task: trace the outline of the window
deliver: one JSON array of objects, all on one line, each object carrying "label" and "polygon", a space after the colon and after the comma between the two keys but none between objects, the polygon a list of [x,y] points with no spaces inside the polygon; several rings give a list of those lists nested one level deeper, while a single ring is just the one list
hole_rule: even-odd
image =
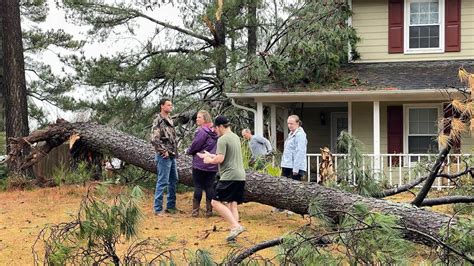
[{"label": "window", "polygon": [[406,117],[406,125],[407,125],[405,141],[405,150],[410,154],[415,154],[438,153],[438,148],[437,138],[438,132],[438,119],[441,108],[436,106],[430,107],[414,106],[412,107],[408,106],[405,111]]},{"label": "window", "polygon": [[405,21],[406,25],[405,29],[405,52],[411,53],[424,52],[443,52],[444,48],[444,8],[443,10],[444,0],[406,0],[405,3],[406,17]]}]

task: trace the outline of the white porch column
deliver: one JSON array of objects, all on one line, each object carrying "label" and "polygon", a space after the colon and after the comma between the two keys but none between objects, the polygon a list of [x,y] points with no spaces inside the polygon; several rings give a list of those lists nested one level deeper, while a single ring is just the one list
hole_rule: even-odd
[{"label": "white porch column", "polygon": [[374,101],[373,104],[373,144],[374,162],[374,166],[373,164],[374,170],[374,174],[376,178],[379,178],[381,169],[380,160],[380,101]]},{"label": "white porch column", "polygon": [[273,103],[270,107],[270,124],[271,128],[270,135],[270,141],[272,145],[273,148],[276,149],[276,141],[277,143],[276,136],[277,132],[276,131],[276,105],[274,104]]},{"label": "white porch column", "polygon": [[254,131],[256,132],[253,132],[257,135],[263,136],[263,103],[261,102],[257,102],[257,111],[255,120]]},{"label": "white porch column", "polygon": [[352,102],[348,102],[348,132],[351,136],[352,134]]},{"label": "white porch column", "polygon": [[282,125],[284,136],[284,140],[286,140],[288,136],[288,129],[289,131],[287,124],[288,113],[288,109],[284,108],[283,111],[282,121]]}]

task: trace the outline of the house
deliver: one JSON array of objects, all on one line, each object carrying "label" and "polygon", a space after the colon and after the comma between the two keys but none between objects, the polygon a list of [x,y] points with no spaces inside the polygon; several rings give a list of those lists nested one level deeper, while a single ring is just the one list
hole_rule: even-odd
[{"label": "house", "polygon": [[[285,138],[288,133],[286,127],[286,117],[291,113],[298,114],[302,120],[308,139],[309,169],[317,169],[319,149],[326,146],[337,154],[336,139],[341,130],[346,130],[365,144],[366,162],[380,178],[387,178],[387,182],[393,185],[400,184],[412,178],[412,169],[416,162],[432,156],[439,148],[436,139],[438,132],[438,119],[450,113],[443,108],[448,100],[448,94],[455,95],[458,88],[465,87],[457,79],[458,68],[463,65],[469,72],[474,72],[474,0],[349,0],[353,11],[353,16],[349,21],[356,30],[361,40],[358,45],[359,58],[351,62],[347,69],[360,81],[358,85],[338,90],[327,90],[292,92],[270,85],[258,89],[239,92],[233,92],[226,94],[237,102],[253,105],[256,110],[255,134],[264,134],[264,110],[269,110],[270,137],[273,144],[277,143],[277,132],[281,130]],[[474,138],[468,135],[454,148],[456,154],[465,154],[469,157],[474,148]],[[449,159],[458,161],[458,166],[462,155],[458,155]],[[309,170],[309,176],[317,174]]]}]

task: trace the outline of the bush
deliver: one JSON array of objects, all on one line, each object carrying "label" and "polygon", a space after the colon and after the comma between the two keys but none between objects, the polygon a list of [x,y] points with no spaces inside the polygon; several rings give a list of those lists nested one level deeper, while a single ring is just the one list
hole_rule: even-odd
[{"label": "bush", "polygon": [[89,168],[86,162],[80,162],[78,165],[76,170],[71,170],[70,168],[63,164],[53,170],[53,180],[56,186],[75,184],[84,184],[92,178],[92,172]]},{"label": "bush", "polygon": [[127,164],[120,169],[114,171],[111,175],[107,174],[104,179],[111,181],[117,184],[122,184],[130,186],[139,186],[148,189],[154,189],[156,182],[156,174],[151,173],[136,166]]},{"label": "bush", "polygon": [[5,180],[8,176],[8,169],[5,163],[0,163],[0,180]]},{"label": "bush", "polygon": [[[49,226],[41,231],[33,247],[35,264],[56,265],[97,265],[101,264],[108,265],[150,265],[168,263],[173,264],[170,252],[162,249],[164,244],[157,240],[149,239],[137,241],[138,225],[143,216],[139,207],[143,194],[139,187],[135,187],[126,194],[122,194],[112,199],[106,186],[100,186],[89,190],[82,202],[77,215],[73,221]],[[131,243],[122,259],[117,253],[117,244],[121,242],[135,240]],[[41,251],[44,256],[38,256]]]},{"label": "bush", "polygon": [[2,132],[4,131],[0,132],[0,155],[2,155],[6,154],[6,132]]},{"label": "bush", "polygon": [[[467,256],[472,258],[474,254],[474,238],[472,237],[474,233],[474,220],[469,218],[459,218],[456,225],[447,226],[443,228],[441,232],[445,237],[448,244]],[[437,262],[441,262],[446,265],[462,265],[465,263],[465,259],[454,253],[450,250],[440,248],[439,252],[441,253]]]},{"label": "bush", "polygon": [[309,210],[310,215],[317,219],[318,223],[303,227],[295,233],[285,237],[283,243],[280,247],[281,252],[279,257],[281,264],[312,265],[400,265],[408,264],[409,259],[414,257],[414,244],[404,239],[398,224],[399,218],[393,215],[388,215],[377,212],[371,211],[365,205],[355,204],[351,211],[344,214],[339,223],[335,224],[329,220],[317,202],[311,202]]},{"label": "bush", "polygon": [[34,185],[34,180],[31,179],[27,176],[23,174],[12,174],[11,176],[10,174],[6,180],[6,189],[20,189],[18,190],[32,189]]}]

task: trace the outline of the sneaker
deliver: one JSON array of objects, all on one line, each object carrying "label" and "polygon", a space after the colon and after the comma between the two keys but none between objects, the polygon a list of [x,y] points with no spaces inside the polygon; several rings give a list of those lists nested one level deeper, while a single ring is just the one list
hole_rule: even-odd
[{"label": "sneaker", "polygon": [[235,240],[236,237],[240,234],[245,231],[245,228],[243,226],[239,226],[239,227],[231,229],[229,234],[226,239],[227,241],[231,241]]},{"label": "sneaker", "polygon": [[161,211],[157,212],[154,212],[154,215],[160,217],[165,217],[166,215]]},{"label": "sneaker", "polygon": [[176,208],[169,208],[165,209],[165,212],[171,214],[175,214],[179,212],[180,211]]}]

